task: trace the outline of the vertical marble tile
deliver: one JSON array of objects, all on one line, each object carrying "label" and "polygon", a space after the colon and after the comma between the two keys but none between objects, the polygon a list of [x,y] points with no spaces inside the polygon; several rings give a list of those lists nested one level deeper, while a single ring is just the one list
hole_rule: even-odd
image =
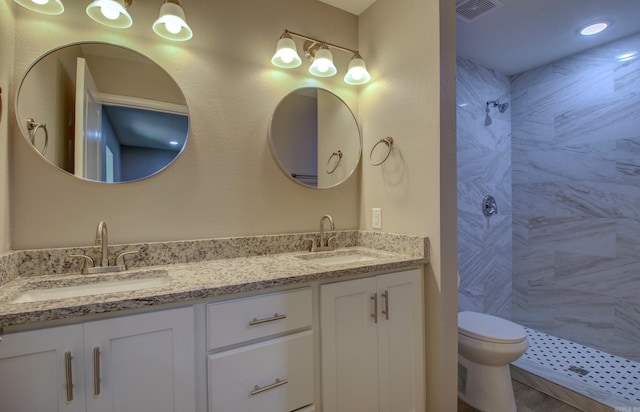
[{"label": "vertical marble tile", "polygon": [[[457,83],[458,207],[458,262],[461,279],[459,291],[459,309],[496,314],[509,318],[511,309],[511,190],[512,179],[511,154],[511,106],[502,114],[495,107],[489,106],[490,124],[485,125],[487,102],[494,100],[511,103],[509,79],[505,76],[478,65],[467,59],[457,57]],[[499,214],[488,219],[483,215],[481,207],[482,199],[487,194],[495,195],[498,205]]]},{"label": "vertical marble tile", "polygon": [[586,345],[594,346],[615,354],[639,357],[637,343],[640,332],[640,312],[635,310],[634,296],[640,295],[640,167],[640,59],[618,62],[612,57],[638,45],[640,34],[635,35],[598,47],[511,78],[512,95],[516,96],[512,113],[513,205],[513,275],[512,312],[514,320]]}]

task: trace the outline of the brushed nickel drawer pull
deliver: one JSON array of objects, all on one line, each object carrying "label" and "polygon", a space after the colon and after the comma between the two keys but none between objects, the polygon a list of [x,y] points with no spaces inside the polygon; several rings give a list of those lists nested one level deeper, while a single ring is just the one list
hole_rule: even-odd
[{"label": "brushed nickel drawer pull", "polygon": [[100,347],[95,347],[93,351],[93,363],[94,373],[93,380],[94,392],[94,396],[99,396],[101,391],[100,384],[101,384],[100,379]]},{"label": "brushed nickel drawer pull", "polygon": [[253,326],[266,323],[284,319],[286,318],[286,315],[284,314],[281,315],[277,313],[275,313],[272,317],[260,319],[255,318],[251,321],[249,322],[249,326]]},{"label": "brushed nickel drawer pull", "polygon": [[374,293],[372,297],[371,295],[371,299],[373,300],[374,309],[373,307],[373,312],[370,316],[374,318],[374,323],[378,324],[378,298],[377,293]]},{"label": "brushed nickel drawer pull", "polygon": [[382,295],[385,301],[384,308],[385,309],[381,312],[385,315],[386,320],[389,320],[389,295],[388,291],[385,291]]},{"label": "brushed nickel drawer pull", "polygon": [[250,392],[249,396],[254,396],[286,384],[288,383],[288,379],[281,379],[277,378],[274,383],[261,388],[257,385],[255,385],[254,390]]},{"label": "brushed nickel drawer pull", "polygon": [[67,402],[73,401],[73,388],[72,365],[71,363],[72,359],[71,352],[65,352],[65,366],[66,388],[66,396]]}]

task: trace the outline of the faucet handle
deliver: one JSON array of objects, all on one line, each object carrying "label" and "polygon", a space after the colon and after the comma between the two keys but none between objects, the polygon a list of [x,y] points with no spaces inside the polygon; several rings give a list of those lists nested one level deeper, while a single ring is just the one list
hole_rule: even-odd
[{"label": "faucet handle", "polygon": [[307,241],[311,242],[311,244],[309,250],[309,251],[313,252],[317,251],[317,246],[316,239],[314,238],[304,238],[303,241],[307,242]]},{"label": "faucet handle", "polygon": [[[336,237],[337,236],[331,236],[327,241],[327,248],[328,246],[331,250],[335,249],[337,240]],[[333,242],[333,246],[332,244]]]},{"label": "faucet handle", "polygon": [[83,260],[83,265],[81,273],[83,274],[87,274],[88,273],[88,269],[94,267],[95,265],[93,258],[89,256],[82,254],[71,254],[67,256],[69,257],[82,258]]},{"label": "faucet handle", "polygon": [[117,266],[121,266],[123,270],[127,270],[127,266],[124,257],[127,255],[139,254],[139,251],[128,251],[121,253],[116,257],[115,264]]}]

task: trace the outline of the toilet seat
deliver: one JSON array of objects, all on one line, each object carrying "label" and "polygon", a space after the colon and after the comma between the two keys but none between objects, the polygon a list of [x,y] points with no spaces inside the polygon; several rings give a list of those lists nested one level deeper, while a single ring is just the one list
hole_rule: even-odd
[{"label": "toilet seat", "polygon": [[471,338],[494,343],[519,343],[526,340],[526,331],[523,327],[507,320],[499,318],[494,316],[476,312],[465,311],[458,313],[458,332],[461,334]]}]

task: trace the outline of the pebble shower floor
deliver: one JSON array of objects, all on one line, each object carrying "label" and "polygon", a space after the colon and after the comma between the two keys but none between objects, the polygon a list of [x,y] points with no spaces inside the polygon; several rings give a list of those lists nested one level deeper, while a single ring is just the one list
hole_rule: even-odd
[{"label": "pebble shower floor", "polygon": [[530,347],[523,356],[527,360],[574,378],[612,394],[633,402],[640,402],[640,363],[629,360],[531,329],[525,328],[527,333]]}]

